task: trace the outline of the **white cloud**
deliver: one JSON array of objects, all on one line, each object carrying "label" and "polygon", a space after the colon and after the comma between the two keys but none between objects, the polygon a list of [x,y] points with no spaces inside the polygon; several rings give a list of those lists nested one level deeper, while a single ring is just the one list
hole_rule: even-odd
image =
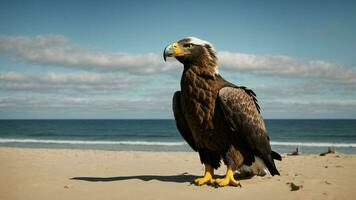
[{"label": "white cloud", "polygon": [[314,100],[310,101],[302,100],[289,100],[282,99],[276,100],[266,101],[262,102],[262,115],[268,118],[301,118],[305,119],[322,118],[329,118],[333,119],[340,118],[355,118],[356,106],[356,100]]},{"label": "white cloud", "polygon": [[[137,109],[153,109],[169,107],[171,102],[161,98],[145,99],[132,99],[112,98],[90,97],[66,96],[61,96],[61,99],[56,96],[49,96],[51,95],[43,96],[19,95],[13,96],[4,96],[0,97],[0,107],[30,107],[34,108],[38,107],[47,108],[55,107],[60,108],[85,107],[89,108],[90,107],[98,109],[125,110],[124,109],[130,110],[134,108]],[[312,101],[298,100],[282,100],[273,100],[263,101],[264,109],[286,108],[287,106],[290,110],[301,111],[308,110],[313,112],[317,109],[327,110],[331,112],[337,110],[343,109],[354,110],[356,109],[356,100],[316,100]],[[289,112],[285,109],[281,110],[285,112]]]},{"label": "white cloud", "polygon": [[[65,117],[70,113],[73,117],[78,116],[78,113],[85,113],[84,117],[89,116],[93,117],[98,116],[113,116],[116,118],[128,116],[133,113],[139,113],[136,117],[145,113],[149,116],[161,116],[172,117],[171,102],[161,98],[149,99],[123,99],[92,97],[85,97],[57,96],[33,96],[19,95],[15,96],[0,96],[0,118],[6,118],[7,115],[17,118],[23,117],[23,112],[33,117],[36,112],[45,113],[48,118],[56,118],[58,113],[63,113]],[[262,105],[263,116],[268,118],[272,117],[303,118],[353,118],[356,111],[356,100],[316,100],[312,101],[296,100],[281,100],[274,101],[265,101]],[[120,114],[127,113],[124,116]]]},{"label": "white cloud", "polygon": [[324,94],[334,90],[334,95],[339,95],[342,91],[339,89],[344,89],[349,93],[354,91],[352,87],[349,88],[336,86],[337,87],[332,87],[332,84],[329,84],[312,81],[306,81],[302,83],[292,83],[294,84],[288,83],[280,84],[280,81],[278,81],[267,84],[258,85],[252,88],[259,97],[263,96],[265,98],[278,98],[295,97],[316,96],[320,96]]},{"label": "white cloud", "polygon": [[167,101],[160,98],[150,99],[151,100],[143,99],[121,99],[117,98],[89,97],[84,97],[60,96],[49,96],[51,95],[41,96],[18,95],[14,96],[4,96],[0,97],[0,108],[5,109],[17,109],[22,110],[29,109],[33,110],[40,109],[68,109],[83,110],[92,111],[91,115],[95,116],[95,111],[107,112],[118,111],[116,112],[122,111],[151,110],[149,111],[162,110],[162,109],[166,110],[170,108],[170,101]]},{"label": "white cloud", "polygon": [[96,119],[119,119],[138,118],[140,119],[145,118],[149,119],[156,118],[172,118],[173,116],[170,107],[170,101],[157,100],[153,101],[143,99],[137,100],[133,100],[109,98],[104,99],[93,98],[75,97],[37,96],[18,96],[4,97],[0,96],[0,119],[68,119],[72,118],[81,119],[91,118]]},{"label": "white cloud", "polygon": [[100,51],[93,48],[85,47],[79,45],[71,42],[63,36],[59,35],[46,35],[44,36],[27,37],[17,36],[19,37],[4,36],[0,37],[0,54],[8,56],[16,60],[47,66],[55,66],[94,70],[105,71],[125,71],[138,74],[149,74],[170,71],[174,69],[174,63],[165,63],[162,58],[163,57],[152,53],[144,54],[114,53],[109,53]]},{"label": "white cloud", "polygon": [[98,93],[117,92],[132,86],[136,86],[145,82],[144,78],[140,76],[133,76],[135,75],[128,76],[123,74],[109,73],[98,73],[84,72],[64,73],[53,72],[33,73],[4,72],[3,72],[0,72],[0,91],[8,91],[12,93],[22,91],[30,92],[53,93],[64,93],[66,92],[75,93],[79,92],[83,94],[86,93]]},{"label": "white cloud", "polygon": [[[166,116],[171,117],[171,98],[174,91],[179,85],[179,76],[176,80],[171,77],[161,75],[173,74],[182,69],[177,61],[164,63],[162,56],[150,53],[146,54],[115,53],[105,52],[98,49],[77,44],[60,35],[45,35],[47,36],[24,37],[0,36],[0,55],[21,62],[47,66],[65,67],[75,69],[73,73],[53,72],[43,72],[33,73],[0,71],[0,117],[6,117],[14,113],[14,117],[22,117],[23,112],[34,113],[53,113],[62,112],[62,117],[69,113],[76,117],[79,112],[86,113],[80,116],[96,116],[101,112],[103,117],[107,117],[109,113],[114,117],[122,113],[127,113],[123,116],[145,116],[149,117]],[[255,89],[262,105],[262,111],[269,116],[293,116],[307,118],[312,115],[333,117],[337,112],[339,117],[353,116],[356,111],[356,101],[350,99],[356,94],[352,88],[356,88],[356,68],[342,66],[322,61],[304,61],[287,56],[246,54],[222,51],[218,53],[220,69],[235,72],[242,72],[267,76]],[[295,82],[286,80],[287,85],[278,83],[286,77],[294,77]],[[347,95],[340,95],[343,90]],[[279,81],[274,81],[277,75]],[[157,89],[157,84],[161,84]]]},{"label": "white cloud", "polygon": [[[16,36],[0,36],[0,54],[19,61],[47,66],[54,66],[74,68],[74,69],[119,72],[127,72],[135,74],[163,74],[177,71],[181,69],[178,62],[164,62],[161,55],[150,53],[146,54],[116,53],[105,52],[71,42],[65,37],[61,35],[46,35],[32,37]],[[258,55],[233,52],[223,51],[218,53],[219,61],[219,65],[223,69],[259,74],[266,76],[297,77],[305,78],[306,77],[323,79],[323,81],[348,85],[356,85],[356,67],[346,67],[320,60],[313,60],[305,61],[282,55]]]},{"label": "white cloud", "polygon": [[316,60],[312,61],[304,61],[296,59],[291,57],[285,56],[270,55],[264,56],[249,54],[239,53],[225,52],[219,52],[219,64],[225,69],[243,71],[250,72],[267,75],[285,76],[302,77],[312,77],[319,78],[323,79],[327,81],[339,83],[352,85],[356,84],[356,68],[349,68],[334,64],[323,61]]},{"label": "white cloud", "polygon": [[275,100],[271,101],[267,101],[264,103],[268,104],[273,105],[284,105],[303,106],[310,106],[318,108],[324,107],[322,108],[327,108],[330,110],[335,107],[344,108],[356,108],[356,100],[316,100],[312,101],[298,100],[290,101],[292,100]]}]

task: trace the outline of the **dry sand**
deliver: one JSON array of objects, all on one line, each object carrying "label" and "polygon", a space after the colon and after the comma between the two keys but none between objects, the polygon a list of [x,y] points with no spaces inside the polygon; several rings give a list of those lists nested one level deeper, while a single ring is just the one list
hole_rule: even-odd
[{"label": "dry sand", "polygon": [[[193,179],[202,174],[204,168],[200,163],[197,153],[171,152],[126,152],[83,150],[49,149],[0,148],[0,200],[22,199],[27,200],[83,199],[87,200],[94,199],[161,199],[165,200],[172,199],[246,199],[250,200],[255,199],[356,199],[356,155],[330,154],[323,156],[315,155],[284,156],[283,162],[276,162],[282,176],[254,177],[250,179],[241,180],[242,188],[233,187],[217,188],[205,185],[201,187],[189,184]],[[303,186],[295,191],[291,191],[291,184]],[[225,167],[221,167],[216,174],[224,175]]]}]

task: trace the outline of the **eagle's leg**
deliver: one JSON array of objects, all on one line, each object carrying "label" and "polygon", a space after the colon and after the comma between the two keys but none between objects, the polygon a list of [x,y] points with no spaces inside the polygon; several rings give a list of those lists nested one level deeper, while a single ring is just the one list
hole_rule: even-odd
[{"label": "eagle's leg", "polygon": [[214,173],[214,168],[209,165],[205,164],[205,173],[203,177],[202,178],[198,178],[194,180],[194,182],[196,185],[211,184],[212,184],[216,181],[213,179]]},{"label": "eagle's leg", "polygon": [[221,187],[229,185],[232,186],[238,186],[242,187],[241,186],[240,182],[235,179],[234,176],[233,171],[231,167],[227,167],[227,171],[225,177],[222,179],[216,179],[215,183],[219,186]]}]

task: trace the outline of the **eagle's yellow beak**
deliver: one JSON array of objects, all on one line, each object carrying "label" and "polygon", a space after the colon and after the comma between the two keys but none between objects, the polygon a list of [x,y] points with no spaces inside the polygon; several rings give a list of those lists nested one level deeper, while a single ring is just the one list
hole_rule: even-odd
[{"label": "eagle's yellow beak", "polygon": [[164,50],[163,55],[165,62],[167,57],[177,57],[186,55],[190,52],[185,51],[184,48],[181,47],[181,44],[180,46],[177,42],[167,46]]}]

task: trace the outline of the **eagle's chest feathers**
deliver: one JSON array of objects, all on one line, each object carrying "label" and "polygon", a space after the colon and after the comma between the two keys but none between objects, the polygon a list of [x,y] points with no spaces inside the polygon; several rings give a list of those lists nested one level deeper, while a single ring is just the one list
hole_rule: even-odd
[{"label": "eagle's chest feathers", "polygon": [[192,131],[197,140],[203,131],[207,135],[212,132],[214,128],[213,120],[215,112],[215,102],[217,97],[218,91],[218,85],[214,75],[215,74],[204,71],[200,71],[198,67],[191,67],[190,69],[186,70],[183,74],[181,82],[181,91],[183,95],[181,96],[182,108],[184,111],[187,122]]}]

